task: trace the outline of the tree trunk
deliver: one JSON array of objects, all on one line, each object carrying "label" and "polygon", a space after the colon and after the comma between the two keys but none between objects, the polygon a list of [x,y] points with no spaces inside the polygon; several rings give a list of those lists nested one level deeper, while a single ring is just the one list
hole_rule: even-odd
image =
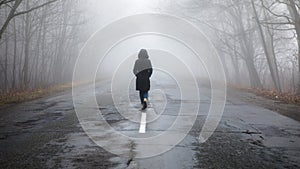
[{"label": "tree trunk", "polygon": [[63,72],[63,63],[64,52],[65,42],[67,30],[68,14],[67,16],[67,12],[69,11],[65,10],[67,6],[66,2],[63,2],[62,6],[63,12],[63,21],[62,25],[61,32],[58,44],[58,50],[56,60],[55,59],[54,79],[56,83],[60,83],[62,82]]},{"label": "tree trunk", "polygon": [[275,52],[274,41],[274,35],[270,33],[270,30],[268,29],[270,40],[270,49],[269,49],[270,51],[272,63],[274,64],[274,70],[275,76],[277,83],[278,87],[280,90],[278,91],[282,91],[282,89],[280,79],[278,67],[276,56]]},{"label": "tree trunk", "polygon": [[5,53],[4,68],[4,91],[7,92],[8,86],[8,52],[9,48],[8,50],[9,43],[9,39],[7,34],[5,34],[6,36],[5,43],[6,41],[5,46]]},{"label": "tree trunk", "polygon": [[[20,65],[16,68],[18,68],[18,88],[22,88],[23,86],[23,80],[24,76],[23,73],[24,75],[23,70],[23,61],[24,53],[25,43],[20,43],[21,47],[20,52],[19,56],[20,55],[18,59],[18,65]],[[25,26],[24,22],[22,22],[22,26],[19,26],[19,28],[20,30],[24,28]],[[25,20],[25,16],[24,18],[21,18]]]},{"label": "tree trunk", "polygon": [[[251,87],[256,88],[262,88],[261,80],[260,79],[257,71],[255,67],[253,58],[254,56],[253,44],[252,42],[251,44],[249,39],[247,39],[243,25],[240,25],[240,30],[242,35],[241,38],[241,46],[243,54],[244,54],[244,58],[243,58],[246,63],[249,75]],[[242,24],[241,22],[240,24]]]},{"label": "tree trunk", "polygon": [[43,15],[40,21],[40,25],[41,25],[38,31],[38,36],[37,43],[35,51],[35,64],[34,68],[35,66],[34,75],[35,73],[34,79],[35,83],[35,87],[38,87],[39,86],[39,82],[38,77],[41,73],[39,69],[39,65],[40,51],[40,46],[41,46],[40,44],[42,36],[43,24],[45,15],[43,13]]},{"label": "tree trunk", "polygon": [[300,95],[300,14],[299,14],[294,0],[288,0],[289,2],[289,4],[287,6],[291,16],[292,16],[293,19],[295,23],[295,29],[297,36],[298,52],[298,79],[297,90],[297,94]]},{"label": "tree trunk", "polygon": [[[236,8],[235,9],[234,17],[236,20],[237,28],[235,28],[240,35],[240,37],[237,37],[240,39],[239,44],[240,42],[241,49],[243,56],[244,57],[242,57],[246,64],[248,70],[251,87],[256,88],[262,88],[261,80],[260,79],[258,73],[254,64],[254,51],[252,35],[248,35],[247,37],[247,33],[244,27],[244,22],[243,24],[244,18],[242,18],[242,12],[243,8],[240,6],[238,6],[242,4],[238,4]],[[248,20],[249,22],[249,17]]]},{"label": "tree trunk", "polygon": [[258,27],[259,33],[261,40],[265,55],[267,59],[268,64],[271,76],[275,87],[277,91],[281,91],[280,83],[279,81],[278,74],[276,74],[276,70],[274,69],[278,69],[275,66],[276,64],[272,58],[271,60],[271,54],[269,53],[268,46],[266,42],[265,36],[261,25],[259,19],[253,0],[251,0],[251,2],[254,14],[254,17],[256,21]]},{"label": "tree trunk", "polygon": [[249,74],[251,87],[256,88],[262,88],[261,80],[260,79],[254,64],[254,62],[252,58],[246,57],[245,62],[248,69],[248,72]]},{"label": "tree trunk", "polygon": [[[28,12],[25,17],[25,40],[24,57],[23,74],[23,86],[24,88],[28,88],[29,82],[29,55],[30,39],[30,15]],[[26,9],[29,9],[29,1],[26,1]]]},{"label": "tree trunk", "polygon": [[45,59],[46,55],[45,51],[45,47],[46,43],[45,44],[46,39],[47,29],[46,30],[46,25],[43,25],[43,31],[42,44],[41,53],[42,57],[41,66],[41,72],[40,72],[41,74],[40,81],[42,84],[43,86],[46,82],[45,77],[47,74],[46,72],[47,68],[46,70]]},{"label": "tree trunk", "polygon": [[235,76],[236,74],[235,79],[237,84],[240,84],[241,83],[241,79],[239,67],[238,55],[235,49],[234,51],[234,55],[232,56],[231,57],[235,71]]},{"label": "tree trunk", "polygon": [[13,23],[14,29],[14,48],[13,63],[13,70],[12,85],[12,89],[15,89],[16,87],[16,68],[17,52],[17,35],[16,26],[16,22],[15,19]]}]

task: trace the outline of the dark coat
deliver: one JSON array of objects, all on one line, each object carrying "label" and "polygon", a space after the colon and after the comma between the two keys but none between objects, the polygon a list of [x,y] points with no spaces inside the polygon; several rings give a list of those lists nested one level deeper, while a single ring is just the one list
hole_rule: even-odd
[{"label": "dark coat", "polygon": [[151,62],[148,58],[148,54],[141,54],[141,52],[140,51],[139,57],[135,62],[135,63],[134,67],[133,72],[136,76],[136,90],[143,91],[141,92],[146,92],[150,90],[150,78],[152,74],[152,70],[153,71]]}]

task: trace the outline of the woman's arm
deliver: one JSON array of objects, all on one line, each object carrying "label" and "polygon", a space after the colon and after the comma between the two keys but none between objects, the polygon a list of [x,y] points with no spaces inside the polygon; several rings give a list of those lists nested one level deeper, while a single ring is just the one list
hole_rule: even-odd
[{"label": "woman's arm", "polygon": [[135,75],[136,77],[138,73],[137,66],[137,60],[136,60],[134,65],[133,72]]},{"label": "woman's arm", "polygon": [[149,63],[148,74],[149,78],[150,78],[153,72],[152,64],[150,60],[149,59]]}]

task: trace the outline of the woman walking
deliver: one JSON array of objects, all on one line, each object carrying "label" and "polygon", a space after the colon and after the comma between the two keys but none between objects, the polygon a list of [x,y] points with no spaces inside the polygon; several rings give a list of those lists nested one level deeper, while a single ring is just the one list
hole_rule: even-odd
[{"label": "woman walking", "polygon": [[150,89],[150,78],[152,74],[152,70],[153,72],[151,61],[149,60],[149,56],[146,50],[145,49],[141,49],[138,55],[138,59],[135,62],[133,73],[135,74],[136,78],[136,90],[138,90],[139,91],[140,99],[142,106],[142,110],[144,110],[147,108],[148,96],[148,92]]}]

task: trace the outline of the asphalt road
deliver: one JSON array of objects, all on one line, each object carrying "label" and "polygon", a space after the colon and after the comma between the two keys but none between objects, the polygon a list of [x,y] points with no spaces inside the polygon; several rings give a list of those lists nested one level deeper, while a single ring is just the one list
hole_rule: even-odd
[{"label": "asphalt road", "polygon": [[[90,104],[94,98],[88,91],[86,86],[79,87],[80,94],[76,95],[77,106],[75,110],[72,98],[72,91],[67,91],[36,100],[0,108],[0,168],[148,168],[168,168],[172,169],[181,168],[292,168],[300,168],[300,126],[299,122],[257,105],[257,100],[262,103],[270,101],[246,92],[228,89],[225,108],[220,122],[210,138],[204,143],[199,143],[199,135],[207,117],[210,106],[211,91],[208,84],[202,84],[199,90],[200,99],[194,98],[195,91],[188,91],[184,97],[179,93],[182,89],[170,82],[162,83],[153,80],[149,108],[143,112],[139,110],[138,95],[133,89],[129,90],[129,95],[121,91],[115,91],[112,95],[109,81],[96,83],[96,99],[97,105]],[[198,114],[194,115],[194,110],[198,110]],[[180,123],[175,123],[177,118]],[[188,82],[186,88],[190,88]],[[179,139],[183,136],[183,140]]]}]

